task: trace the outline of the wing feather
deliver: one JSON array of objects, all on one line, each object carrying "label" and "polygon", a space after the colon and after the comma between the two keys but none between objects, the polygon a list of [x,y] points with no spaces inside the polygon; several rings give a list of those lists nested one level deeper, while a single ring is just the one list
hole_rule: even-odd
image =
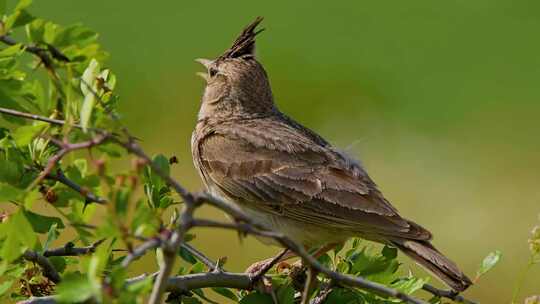
[{"label": "wing feather", "polygon": [[198,165],[208,183],[216,187],[224,194],[253,208],[275,213],[303,222],[340,228],[368,235],[400,236],[418,239],[428,239],[432,236],[427,230],[399,216],[396,209],[384,198],[373,182],[360,166],[315,137],[293,130],[294,126],[276,122],[259,120],[259,124],[268,124],[263,133],[260,125],[256,128],[247,123],[237,124],[233,126],[220,125],[219,131],[212,132],[197,142]]}]

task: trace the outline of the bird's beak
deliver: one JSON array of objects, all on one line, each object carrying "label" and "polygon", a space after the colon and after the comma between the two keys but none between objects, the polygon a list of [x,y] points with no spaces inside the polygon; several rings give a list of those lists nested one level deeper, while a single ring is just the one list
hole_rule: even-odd
[{"label": "bird's beak", "polygon": [[207,73],[201,72],[197,72],[196,75],[201,77],[202,78],[207,82],[208,82],[209,78],[208,80],[208,76]]},{"label": "bird's beak", "polygon": [[210,64],[214,61],[208,59],[200,58],[196,59],[195,60],[195,61],[201,64],[207,68],[209,68]]},{"label": "bird's beak", "polygon": [[[213,61],[208,59],[200,58],[194,60],[207,68],[208,69],[210,65],[211,65]],[[201,72],[197,72],[196,75],[202,77],[207,83],[209,79],[207,73]]]}]

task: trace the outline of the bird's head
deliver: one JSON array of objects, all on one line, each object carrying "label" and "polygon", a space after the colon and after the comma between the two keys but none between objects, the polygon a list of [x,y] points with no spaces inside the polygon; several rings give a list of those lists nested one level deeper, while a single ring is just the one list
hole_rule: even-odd
[{"label": "bird's head", "polygon": [[197,73],[207,81],[198,118],[256,115],[262,115],[269,114],[275,111],[272,94],[267,75],[262,65],[255,58],[255,37],[263,30],[255,30],[263,18],[259,17],[242,31],[230,47],[220,56],[213,60],[205,59],[196,59],[207,68],[207,73]]}]

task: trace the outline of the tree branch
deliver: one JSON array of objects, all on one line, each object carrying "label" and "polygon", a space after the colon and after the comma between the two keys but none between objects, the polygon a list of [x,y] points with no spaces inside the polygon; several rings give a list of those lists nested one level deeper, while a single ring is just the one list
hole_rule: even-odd
[{"label": "tree branch", "polygon": [[[63,120],[54,119],[38,115],[22,112],[16,110],[4,108],[0,108],[0,113],[2,113],[13,116],[29,119],[33,120],[46,122],[55,125],[64,125],[66,122]],[[80,128],[81,127],[77,125],[73,125],[74,127],[78,127]]]},{"label": "tree branch", "polygon": [[44,276],[51,280],[52,282],[57,283],[61,282],[61,277],[52,264],[46,257],[34,251],[28,250],[24,252],[23,257],[25,260],[38,264],[41,268]]},{"label": "tree branch", "polygon": [[46,179],[54,180],[61,183],[77,192],[85,198],[85,203],[91,203],[106,204],[107,202],[105,199],[94,194],[87,189],[84,188],[68,178],[61,169],[57,169],[55,174],[50,173],[45,176]]},{"label": "tree branch", "polygon": [[162,241],[159,237],[154,237],[144,242],[144,243],[137,247],[124,258],[121,264],[124,267],[126,267],[134,261],[145,255],[148,251],[157,248],[161,245]]},{"label": "tree branch", "polygon": [[[52,58],[62,61],[67,62],[71,61],[59,50],[53,46],[47,43],[47,49],[42,48],[35,46],[22,44],[25,51],[34,55],[38,57],[43,64],[44,64],[47,69],[52,69],[53,65],[53,61]],[[15,40],[10,37],[6,35],[2,35],[0,38],[0,42],[12,46],[18,44]]]},{"label": "tree branch", "polygon": [[62,247],[47,250],[43,252],[43,257],[60,256],[77,256],[84,255],[95,252],[96,248],[106,240],[102,239],[94,243],[89,246],[83,247],[74,247],[71,242]]},{"label": "tree branch", "polygon": [[[177,229],[173,230],[169,237],[162,241],[160,245],[163,251],[164,261],[158,273],[154,274],[155,280],[149,303],[154,304],[160,303],[164,291],[182,291],[210,287],[225,287],[243,289],[250,289],[254,279],[253,275],[229,273],[221,271],[193,274],[169,278],[175,261],[178,250],[183,245],[184,233],[192,227],[199,226],[233,229],[242,232],[272,238],[298,255],[312,269],[325,275],[336,284],[357,287],[383,296],[396,298],[408,303],[419,304],[427,303],[397,290],[372,282],[360,277],[356,277],[335,272],[323,266],[300,245],[283,234],[272,230],[251,218],[238,207],[230,204],[220,198],[205,192],[191,194],[175,180],[159,168],[135,141],[125,128],[124,132],[128,137],[127,141],[123,141],[106,133],[101,133],[90,141],[74,144],[67,144],[54,156],[50,159],[48,165],[42,173],[49,174],[55,164],[67,153],[73,150],[91,147],[100,144],[109,139],[126,149],[126,151],[143,159],[153,171],[181,196],[185,203],[180,218]],[[203,203],[211,205],[223,211],[234,218],[235,223],[223,223],[200,219],[193,219],[193,211]],[[49,119],[34,115],[0,108],[0,112],[16,116],[44,121]],[[424,289],[438,296],[460,300],[462,296],[452,295],[447,292],[425,286]],[[65,121],[48,121],[54,124],[65,124]],[[141,255],[149,249],[141,248]],[[152,244],[149,248],[158,244]]]},{"label": "tree branch", "polygon": [[32,188],[45,178],[50,175],[56,164],[66,155],[71,152],[78,150],[90,148],[99,145],[103,143],[110,138],[110,134],[105,133],[103,134],[98,134],[94,137],[86,141],[75,143],[61,142],[55,141],[56,144],[60,145],[61,149],[49,159],[46,166],[38,176],[28,188]]}]

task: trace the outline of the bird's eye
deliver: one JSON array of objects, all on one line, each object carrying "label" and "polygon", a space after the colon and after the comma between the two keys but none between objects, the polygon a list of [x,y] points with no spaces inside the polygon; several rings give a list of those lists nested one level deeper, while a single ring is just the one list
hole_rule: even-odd
[{"label": "bird's eye", "polygon": [[213,68],[210,68],[209,70],[209,74],[212,78],[213,77],[218,73],[217,69]]}]

